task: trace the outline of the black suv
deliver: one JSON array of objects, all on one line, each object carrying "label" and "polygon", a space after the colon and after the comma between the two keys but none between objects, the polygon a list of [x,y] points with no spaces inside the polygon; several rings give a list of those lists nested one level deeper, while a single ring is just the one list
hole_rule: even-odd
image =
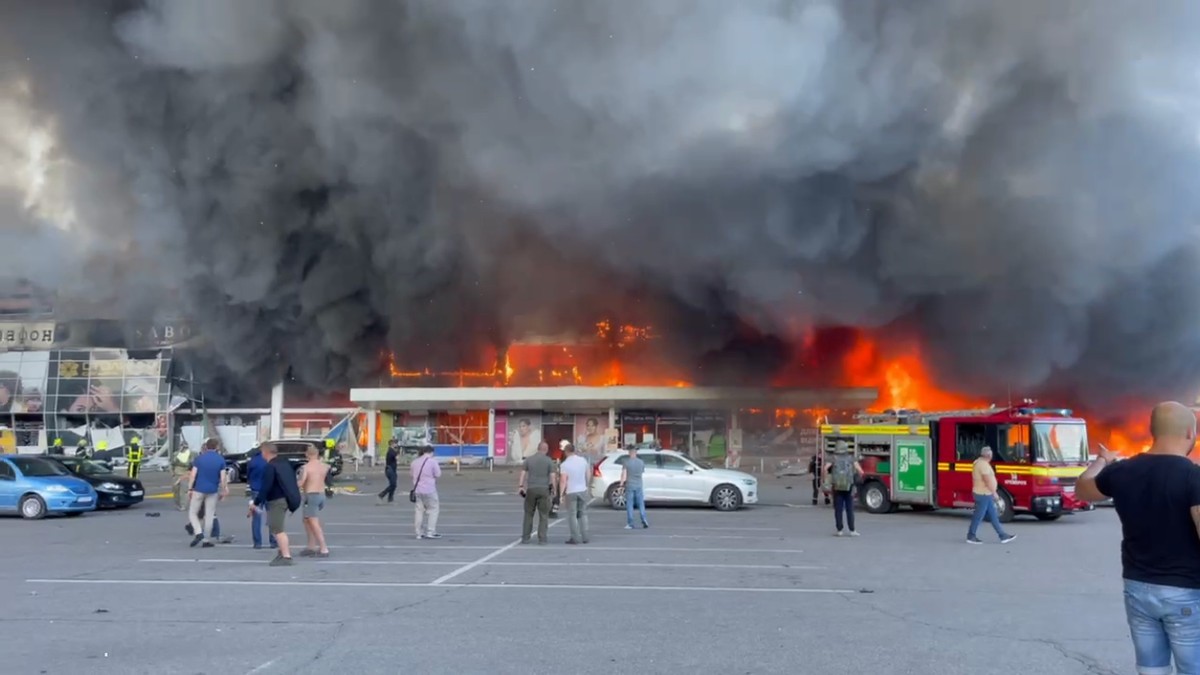
[{"label": "black suv", "polygon": [[[279,457],[287,459],[293,469],[297,469],[307,462],[306,453],[309,448],[316,448],[319,456],[323,457],[325,452],[325,443],[323,438],[293,438],[267,441],[243,453],[229,454],[225,456],[227,464],[235,470],[235,479],[239,482],[246,482],[248,478],[247,468],[250,460],[260,452],[262,447],[266,445],[275,446],[278,450]],[[334,449],[329,473],[331,477],[339,476],[343,469],[343,459],[339,450]]]}]

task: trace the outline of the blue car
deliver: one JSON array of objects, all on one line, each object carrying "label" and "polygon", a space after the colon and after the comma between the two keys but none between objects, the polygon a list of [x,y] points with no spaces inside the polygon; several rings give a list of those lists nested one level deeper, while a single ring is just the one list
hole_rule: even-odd
[{"label": "blue car", "polygon": [[60,513],[73,516],[97,509],[97,494],[91,485],[82,479],[75,477],[66,469],[56,463],[41,458],[15,455],[0,456],[0,513],[18,513],[26,519],[40,519],[51,513]]}]

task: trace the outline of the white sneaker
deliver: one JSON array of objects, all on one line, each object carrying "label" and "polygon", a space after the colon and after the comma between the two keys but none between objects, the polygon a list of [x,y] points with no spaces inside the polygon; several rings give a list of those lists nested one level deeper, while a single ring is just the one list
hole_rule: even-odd
[{"label": "white sneaker", "polygon": [[842,530],[838,530],[835,534],[834,536],[840,537],[844,536],[844,534]]},{"label": "white sneaker", "polygon": [[418,540],[424,539],[424,535],[420,534],[416,534],[415,537]]},{"label": "white sneaker", "polygon": [[853,537],[857,537],[861,535],[860,534],[859,532],[855,530],[850,530],[849,532],[849,536]]}]

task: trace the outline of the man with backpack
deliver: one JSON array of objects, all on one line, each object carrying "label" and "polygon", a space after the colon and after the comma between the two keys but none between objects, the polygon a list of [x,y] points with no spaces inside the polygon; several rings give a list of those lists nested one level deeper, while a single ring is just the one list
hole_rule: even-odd
[{"label": "man with backpack", "polygon": [[843,513],[844,513],[849,536],[856,537],[860,535],[855,528],[853,499],[855,486],[858,480],[863,474],[863,468],[849,451],[847,444],[843,441],[838,441],[835,445],[833,460],[826,467],[830,487],[833,493],[833,503],[835,515],[836,536],[843,536]]},{"label": "man with backpack", "polygon": [[273,444],[267,443],[262,446],[260,451],[268,463],[262,474],[261,490],[254,495],[248,515],[252,517],[255,510],[266,507],[269,533],[274,536],[278,546],[278,556],[270,562],[270,566],[289,566],[293,564],[288,537],[284,529],[287,512],[293,513],[300,508],[302,499],[295,473],[287,459],[278,457],[278,448]]}]

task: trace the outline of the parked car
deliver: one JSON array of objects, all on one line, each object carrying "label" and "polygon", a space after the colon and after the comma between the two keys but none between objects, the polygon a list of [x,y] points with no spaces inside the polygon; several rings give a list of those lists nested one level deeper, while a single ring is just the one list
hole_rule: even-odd
[{"label": "parked car", "polygon": [[87,481],[73,475],[60,464],[39,457],[6,455],[0,457],[0,512],[17,513],[27,519],[42,519],[48,514],[59,513],[74,516],[97,509],[97,493]]},{"label": "parked car", "polygon": [[[239,482],[245,482],[247,478],[247,467],[251,458],[260,453],[262,446],[270,444],[278,448],[279,456],[288,460],[289,464],[296,470],[307,461],[306,453],[309,448],[315,447],[320,455],[324,456],[325,448],[324,438],[294,438],[267,441],[243,453],[229,454],[225,455],[227,464],[233,469],[235,478]],[[343,459],[339,451],[335,449],[330,467],[330,476],[335,477],[341,474],[343,467]]]},{"label": "parked car", "polygon": [[47,455],[43,457],[62,466],[75,475],[89,483],[97,493],[97,508],[127,508],[142,502],[144,498],[144,486],[139,480],[115,474],[104,464],[82,458]]},{"label": "parked car", "polygon": [[[714,468],[705,463],[694,460],[681,453],[671,450],[639,449],[638,456],[646,465],[643,481],[646,503],[684,503],[709,504],[719,511],[733,511],[758,502],[757,480],[754,476],[740,471]],[[593,469],[592,497],[605,500],[613,509],[625,509],[624,487],[619,483],[623,466],[628,458],[628,452],[609,452]]]}]

